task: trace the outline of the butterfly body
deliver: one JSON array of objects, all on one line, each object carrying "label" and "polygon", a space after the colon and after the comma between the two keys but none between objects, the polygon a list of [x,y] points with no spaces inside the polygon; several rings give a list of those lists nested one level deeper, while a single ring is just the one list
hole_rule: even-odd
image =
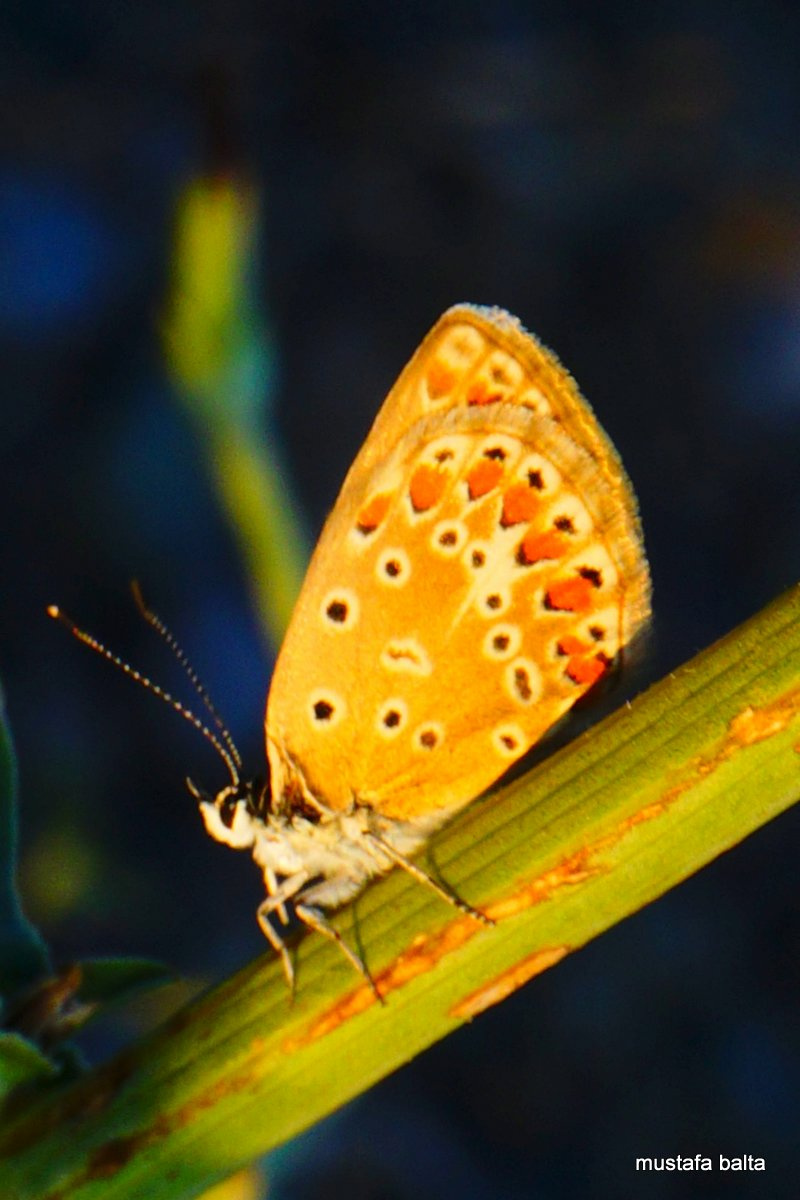
[{"label": "butterfly body", "polygon": [[634,498],[618,455],[558,361],[504,311],[460,305],[442,316],[393,387],[349,473],[319,540],[273,675],[265,717],[270,777],[268,793],[231,789],[200,803],[207,829],[217,840],[251,850],[264,875],[267,897],[259,910],[260,925],[292,974],[283,940],[268,918],[275,912],[284,921],[288,904],[306,924],[336,938],[355,965],[366,970],[322,915],[357,894],[369,878],[399,864],[465,908],[409,860],[434,830],[490,785],[602,677],[649,616],[649,581]]},{"label": "butterfly body", "polygon": [[234,849],[249,849],[263,873],[268,894],[283,885],[282,895],[302,893],[306,903],[325,909],[339,907],[357,894],[371,877],[388,871],[395,861],[381,846],[388,845],[404,858],[412,855],[420,848],[429,832],[424,823],[397,821],[383,817],[367,806],[355,807],[349,811],[320,814],[316,821],[292,812],[260,814],[251,810],[248,800],[239,798],[229,827],[221,818],[219,808],[213,800],[200,801],[201,812],[208,834]]}]

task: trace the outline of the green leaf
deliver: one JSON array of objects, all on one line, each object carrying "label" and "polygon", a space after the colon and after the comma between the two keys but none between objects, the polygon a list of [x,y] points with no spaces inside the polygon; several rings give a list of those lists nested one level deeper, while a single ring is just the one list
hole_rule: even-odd
[{"label": "green leaf", "polygon": [[142,1200],[185,1200],[303,1130],[606,929],[674,886],[795,802],[800,792],[800,588],[795,588],[749,622],[519,780],[466,809],[434,841],[428,856],[454,890],[496,919],[491,930],[449,907],[402,872],[394,871],[333,918],[337,929],[352,939],[357,910],[360,948],[386,999],[381,1006],[331,942],[315,936],[303,937],[297,952],[297,994],[290,1003],[279,963],[269,954],[170,1018],[162,1029],[75,1084],[56,1086],[0,1131],[0,1195],[17,1200]]},{"label": "green leaf", "polygon": [[20,1034],[11,1032],[0,1032],[0,1100],[4,1099],[13,1089],[23,1083],[53,1077],[56,1072],[56,1068],[47,1056],[32,1042]]},{"label": "green leaf", "polygon": [[17,769],[10,732],[6,723],[2,691],[0,689],[0,996],[6,995],[31,982],[50,969],[49,958],[44,942],[22,912],[16,888],[18,830],[17,825]]}]

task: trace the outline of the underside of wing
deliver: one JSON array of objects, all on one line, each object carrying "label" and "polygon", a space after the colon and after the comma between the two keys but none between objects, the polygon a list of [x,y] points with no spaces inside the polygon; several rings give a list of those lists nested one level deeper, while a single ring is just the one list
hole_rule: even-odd
[{"label": "underside of wing", "polygon": [[[491,319],[479,310],[457,309],[443,318],[399,381],[354,466],[318,545],[274,673],[267,714],[268,750],[277,791],[301,791],[338,811],[358,800],[395,819],[417,819],[434,811],[450,812],[481,792],[547,731],[604,672],[649,616],[649,584],[633,496],[611,445],[570,383],[568,395],[536,406],[528,402],[539,389],[523,351],[542,356],[542,370],[567,374],[504,313]],[[471,339],[476,353],[452,381],[453,340]],[[499,394],[487,397],[483,389],[489,379]],[[448,403],[438,403],[447,383],[451,388]],[[420,388],[428,395],[420,413]]]},{"label": "underside of wing", "polygon": [[512,404],[552,419],[598,464],[606,489],[620,491],[630,498],[630,486],[616,451],[571,376],[556,357],[512,315],[498,307],[458,304],[446,311],[429,332],[393,386],[347,476],[342,492],[363,486],[369,474],[421,417],[455,409]]}]

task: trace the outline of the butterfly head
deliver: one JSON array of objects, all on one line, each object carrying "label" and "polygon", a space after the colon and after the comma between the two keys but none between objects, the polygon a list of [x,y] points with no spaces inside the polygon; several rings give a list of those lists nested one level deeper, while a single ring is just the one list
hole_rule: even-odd
[{"label": "butterfly head", "polygon": [[238,779],[222,788],[212,797],[195,785],[191,778],[186,779],[187,788],[197,801],[207,832],[216,840],[232,848],[247,849],[253,846],[259,824],[263,824],[263,817],[268,789],[258,781]]}]

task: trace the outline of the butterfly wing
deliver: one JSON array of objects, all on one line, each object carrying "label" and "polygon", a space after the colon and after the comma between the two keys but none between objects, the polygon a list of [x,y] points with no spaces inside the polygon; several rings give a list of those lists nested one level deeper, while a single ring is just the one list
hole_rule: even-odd
[{"label": "butterfly wing", "polygon": [[549,729],[601,675],[649,616],[649,583],[633,495],[617,455],[564,369],[513,318],[499,311],[460,306],[444,314],[405,369],[380,412],[321,535],[277,663],[267,709],[267,738],[274,788],[307,792],[334,810],[344,810],[356,799],[397,820],[451,811],[480,793]]}]

